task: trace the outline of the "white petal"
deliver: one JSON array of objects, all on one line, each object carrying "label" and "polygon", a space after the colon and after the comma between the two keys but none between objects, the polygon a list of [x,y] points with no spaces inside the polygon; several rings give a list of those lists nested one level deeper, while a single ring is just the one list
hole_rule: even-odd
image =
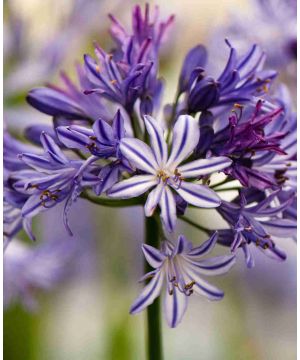
[{"label": "white petal", "polygon": [[168,160],[167,165],[169,167],[170,171],[174,171],[178,164],[180,164],[194,149],[198,143],[200,134],[198,122],[192,117],[188,115],[180,115],[174,126],[173,133],[173,139],[172,150],[170,156]]},{"label": "white petal", "polygon": [[137,168],[151,174],[156,174],[159,167],[155,158],[153,152],[149,146],[140,140],[131,138],[126,138],[121,141],[120,146],[121,152],[125,158]]},{"label": "white petal", "polygon": [[228,167],[232,162],[229,158],[225,157],[211,157],[213,158],[202,159],[196,160],[179,167],[178,168],[179,173],[185,178],[197,177],[201,175],[205,175],[213,173]]},{"label": "white petal", "polygon": [[109,197],[114,198],[126,199],[129,198],[136,197],[146,192],[148,189],[157,184],[157,178],[151,175],[138,175],[131,178],[122,181],[112,186],[107,193]]},{"label": "white petal", "polygon": [[217,194],[217,193],[212,190],[206,186],[198,184],[182,181],[179,188],[175,188],[178,194],[186,201],[190,204],[198,207],[209,208],[213,208],[217,207],[221,204],[221,200]]},{"label": "white petal", "polygon": [[157,120],[148,115],[145,115],[144,118],[146,128],[149,135],[152,148],[154,152],[155,157],[159,165],[161,166],[166,163],[168,154],[168,151],[166,141],[165,141],[162,127],[159,125]]},{"label": "white petal", "polygon": [[159,204],[160,205],[161,213],[161,218],[164,226],[168,232],[172,232],[174,230],[177,218],[176,213],[176,205],[175,198],[172,192],[167,185],[163,190]]},{"label": "white petal", "polygon": [[145,257],[147,261],[151,267],[156,268],[160,266],[165,259],[166,258],[162,253],[162,252],[155,248],[149,245],[145,244],[143,244],[142,247],[143,252]]},{"label": "white petal", "polygon": [[180,321],[181,321],[183,316],[186,311],[188,303],[188,299],[186,295],[179,291],[177,288],[173,287],[173,293],[171,296],[167,290],[166,293],[164,301],[164,312],[166,320],[169,326],[173,328],[177,326]]},{"label": "white petal", "polygon": [[147,307],[148,305],[152,304],[155,299],[159,296],[163,283],[164,278],[164,274],[162,271],[158,271],[151,281],[146,285],[142,292],[134,302],[131,307],[130,312],[131,314],[135,314],[141,311]]},{"label": "white petal", "polygon": [[148,216],[152,216],[152,215],[156,208],[161,198],[162,192],[165,186],[163,182],[160,182],[150,193],[147,198],[144,209],[145,211],[145,215]]}]

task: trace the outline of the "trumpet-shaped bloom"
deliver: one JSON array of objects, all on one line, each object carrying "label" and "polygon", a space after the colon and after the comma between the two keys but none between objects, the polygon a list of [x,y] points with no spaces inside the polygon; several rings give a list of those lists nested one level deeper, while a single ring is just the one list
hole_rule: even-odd
[{"label": "trumpet-shaped bloom", "polygon": [[143,174],[134,176],[118,183],[109,190],[108,195],[114,198],[129,198],[136,197],[148,191],[149,189],[154,188],[149,194],[145,206],[145,212],[146,216],[151,216],[159,203],[161,211],[161,217],[165,227],[170,232],[174,230],[176,219],[176,205],[175,196],[172,190],[176,191],[186,202],[198,207],[210,208],[219,207],[221,200],[218,195],[208,187],[200,184],[187,181],[186,180],[210,174],[223,169],[229,166],[232,162],[226,157],[219,157],[196,160],[180,165],[191,154],[198,142],[199,136],[199,129],[196,120],[190,116],[183,115],[178,118],[173,130],[173,143],[171,152],[169,155],[167,145],[164,137],[163,130],[156,120],[149,116],[145,116],[145,125],[150,138],[151,148],[145,143],[140,140],[131,138],[126,138],[121,141],[120,150],[125,158],[134,166],[143,172]]},{"label": "trumpet-shaped bloom", "polygon": [[214,233],[210,238],[201,245],[193,248],[192,243],[187,240],[183,235],[180,235],[175,246],[169,241],[163,242],[161,250],[145,244],[142,247],[144,255],[147,261],[154,270],[145,275],[142,280],[151,279],[142,292],[132,305],[130,311],[131,314],[135,314],[141,311],[151,304],[159,296],[162,291],[163,286],[165,286],[164,309],[164,314],[167,322],[170,327],[176,327],[181,320],[187,308],[189,296],[194,293],[204,296],[210,300],[221,300],[224,295],[223,291],[217,288],[202,278],[202,276],[213,276],[226,273],[235,263],[235,256],[231,255],[221,256],[203,259],[206,255],[210,253],[217,241],[217,233]]}]

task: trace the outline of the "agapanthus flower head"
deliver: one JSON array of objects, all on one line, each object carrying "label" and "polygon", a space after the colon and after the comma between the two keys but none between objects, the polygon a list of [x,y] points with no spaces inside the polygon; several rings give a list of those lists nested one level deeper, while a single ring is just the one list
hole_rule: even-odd
[{"label": "agapanthus flower head", "polygon": [[235,254],[238,248],[242,248],[245,254],[246,263],[248,267],[254,267],[254,259],[250,249],[250,245],[255,246],[268,256],[273,259],[281,261],[286,259],[285,253],[276,246],[274,239],[284,236],[293,236],[296,229],[296,223],[294,220],[282,218],[282,213],[293,201],[292,197],[278,205],[274,205],[275,200],[279,192],[277,191],[271,193],[264,199],[257,203],[247,204],[247,198],[242,190],[236,202],[231,202],[223,201],[218,211],[231,227],[231,230],[219,230],[219,242],[230,247],[232,252]]},{"label": "agapanthus flower head", "polygon": [[164,241],[160,250],[148,245],[141,246],[145,257],[149,265],[155,269],[147,274],[141,280],[151,279],[142,292],[132,305],[130,310],[131,314],[135,314],[141,311],[151,304],[159,295],[165,286],[164,305],[164,314],[167,322],[170,327],[176,327],[181,320],[187,308],[188,302],[188,298],[194,293],[204,296],[210,300],[220,300],[225,296],[223,292],[202,278],[205,276],[213,276],[226,273],[235,263],[235,255],[229,255],[207,258],[205,258],[213,249],[217,241],[217,233],[214,233],[209,239],[199,246],[195,247],[182,235],[179,236],[175,245],[169,241]]},{"label": "agapanthus flower head", "polygon": [[187,162],[183,165],[179,165],[190,156],[198,142],[199,136],[199,129],[196,120],[190,116],[186,115],[181,115],[175,123],[173,130],[173,140],[171,153],[168,155],[168,147],[164,135],[163,129],[156,120],[149,116],[145,116],[145,125],[150,138],[151,148],[141,140],[133,138],[126,138],[121,141],[120,146],[120,150],[125,158],[131,163],[133,167],[143,172],[118,183],[111,188],[108,193],[109,197],[125,199],[139,196],[145,193],[152,188],[154,189],[149,193],[145,206],[145,215],[151,217],[159,203],[161,213],[161,217],[165,227],[169,231],[173,231],[176,223],[176,202],[173,190],[188,203],[198,207],[211,208],[218,207],[221,201],[218,195],[207,186],[189,181],[189,179],[196,179],[200,177],[223,169],[229,166],[232,162],[226,157],[214,157]]}]

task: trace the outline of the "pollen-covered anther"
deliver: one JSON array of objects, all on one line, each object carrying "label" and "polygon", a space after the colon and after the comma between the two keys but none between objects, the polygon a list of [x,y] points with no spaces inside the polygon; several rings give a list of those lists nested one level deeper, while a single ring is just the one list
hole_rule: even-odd
[{"label": "pollen-covered anther", "polygon": [[161,178],[165,183],[169,178],[169,177],[166,173],[165,171],[161,170],[160,169],[157,173],[157,177]]},{"label": "pollen-covered anther", "polygon": [[246,227],[245,226],[244,230],[250,232],[252,231],[252,227],[250,226]]},{"label": "pollen-covered anther", "polygon": [[118,80],[114,79],[109,82],[113,85],[114,85],[118,82],[116,81]]},{"label": "pollen-covered anther", "polygon": [[194,279],[193,281],[192,281],[184,286],[184,289],[187,290],[192,289],[192,288],[195,283]]}]

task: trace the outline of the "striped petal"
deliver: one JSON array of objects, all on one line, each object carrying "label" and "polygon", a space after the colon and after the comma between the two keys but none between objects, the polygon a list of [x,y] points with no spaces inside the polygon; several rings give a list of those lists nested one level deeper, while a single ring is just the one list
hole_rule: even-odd
[{"label": "striped petal", "polygon": [[120,149],[123,156],[138,169],[143,170],[148,173],[152,174],[156,174],[158,169],[158,165],[156,161],[153,153],[150,147],[140,140],[131,138],[126,138],[121,141],[120,145]]},{"label": "striped petal", "polygon": [[244,253],[246,264],[248,268],[252,268],[256,265],[255,264],[254,258],[248,245],[244,244],[242,247]]},{"label": "striped petal", "polygon": [[45,151],[45,152],[49,152],[55,155],[55,159],[58,163],[63,164],[67,163],[69,161],[56,143],[51,137],[51,136],[44,132],[42,132],[40,138],[42,145]]},{"label": "striped petal", "polygon": [[215,300],[221,300],[224,296],[224,292],[208,282],[203,279],[195,272],[190,272],[189,270],[189,277],[191,281],[195,281],[195,283],[193,287],[193,290],[198,294],[204,296],[210,300],[214,301]]},{"label": "striped petal", "polygon": [[152,216],[161,198],[161,196],[165,186],[163,182],[160,182],[150,193],[147,198],[144,209],[145,211],[145,215],[148,216]]},{"label": "striped petal", "polygon": [[120,110],[118,110],[113,120],[113,126],[112,124],[113,133],[114,137],[119,140],[125,136],[125,133],[124,120],[121,114]]},{"label": "striped petal", "polygon": [[151,281],[146,285],[142,292],[136,300],[135,300],[130,309],[130,314],[135,314],[141,311],[151,304],[153,303],[153,302],[159,295],[160,294],[164,279],[162,271],[158,271]]},{"label": "striped petal", "polygon": [[126,199],[129,198],[136,197],[146,192],[148,189],[157,184],[157,178],[151,175],[138,175],[131,178],[122,181],[118,183],[111,187],[111,188],[107,193],[109,197],[114,198]]},{"label": "striped petal", "polygon": [[190,162],[182,166],[178,167],[179,172],[184,178],[188,178],[197,177],[201,175],[205,175],[213,173],[221,170],[228,167],[232,162],[229,158],[221,156],[222,157],[214,157],[205,159],[201,159]]},{"label": "striped petal", "polygon": [[294,236],[296,233],[297,229],[297,225],[296,221],[289,219],[275,219],[273,220],[261,221],[261,223],[267,232],[274,236],[281,237],[285,237]]},{"label": "striped petal", "polygon": [[161,217],[163,224],[165,228],[168,232],[173,232],[176,222],[177,218],[176,213],[176,203],[175,198],[171,190],[166,186],[163,191],[161,197],[159,204],[160,205],[161,213]]},{"label": "striped petal", "polygon": [[143,244],[142,247],[143,252],[145,257],[147,261],[151,267],[156,268],[160,266],[165,259],[166,257],[157,249],[149,245],[145,244]]},{"label": "striped petal", "polygon": [[151,144],[157,163],[161,166],[166,163],[168,154],[168,151],[166,141],[165,141],[162,127],[159,125],[157,120],[148,115],[145,115],[144,118],[146,128],[149,135]]},{"label": "striped petal", "polygon": [[110,146],[114,141],[113,129],[112,128],[108,123],[103,120],[99,119],[101,120],[97,120],[93,125],[93,129],[98,141],[103,145],[107,145]]},{"label": "striped petal", "polygon": [[167,322],[170,327],[173,328],[177,326],[182,319],[184,314],[186,311],[188,303],[188,299],[186,295],[178,290],[177,288],[173,287],[173,292],[171,296],[168,291],[167,289],[164,301],[164,314]]},{"label": "striped petal", "polygon": [[231,255],[229,256],[221,256],[205,259],[201,261],[192,261],[188,260],[188,264],[187,265],[188,269],[189,269],[193,268],[193,272],[208,276],[212,276],[224,274],[224,273],[228,272],[235,263],[235,255]]},{"label": "striped petal", "polygon": [[217,194],[217,193],[212,190],[206,186],[182,181],[180,187],[175,189],[180,196],[188,203],[198,207],[209,208],[213,208],[217,207],[221,204],[221,200]]},{"label": "striped petal", "polygon": [[187,257],[195,260],[199,257],[202,257],[207,254],[211,252],[211,251],[214,247],[217,241],[218,237],[218,232],[216,231],[209,239],[199,246],[192,249],[187,255]]},{"label": "striped petal", "polygon": [[173,129],[173,139],[172,150],[169,158],[167,164],[168,168],[172,171],[176,170],[177,165],[181,163],[194,149],[198,143],[200,134],[199,127],[197,121],[192,117],[188,115],[181,115],[176,122]]},{"label": "striped petal", "polygon": [[185,238],[185,236],[181,235],[178,238],[176,246],[173,252],[173,256],[175,256],[179,254],[184,254],[189,253],[192,248],[192,243]]}]

